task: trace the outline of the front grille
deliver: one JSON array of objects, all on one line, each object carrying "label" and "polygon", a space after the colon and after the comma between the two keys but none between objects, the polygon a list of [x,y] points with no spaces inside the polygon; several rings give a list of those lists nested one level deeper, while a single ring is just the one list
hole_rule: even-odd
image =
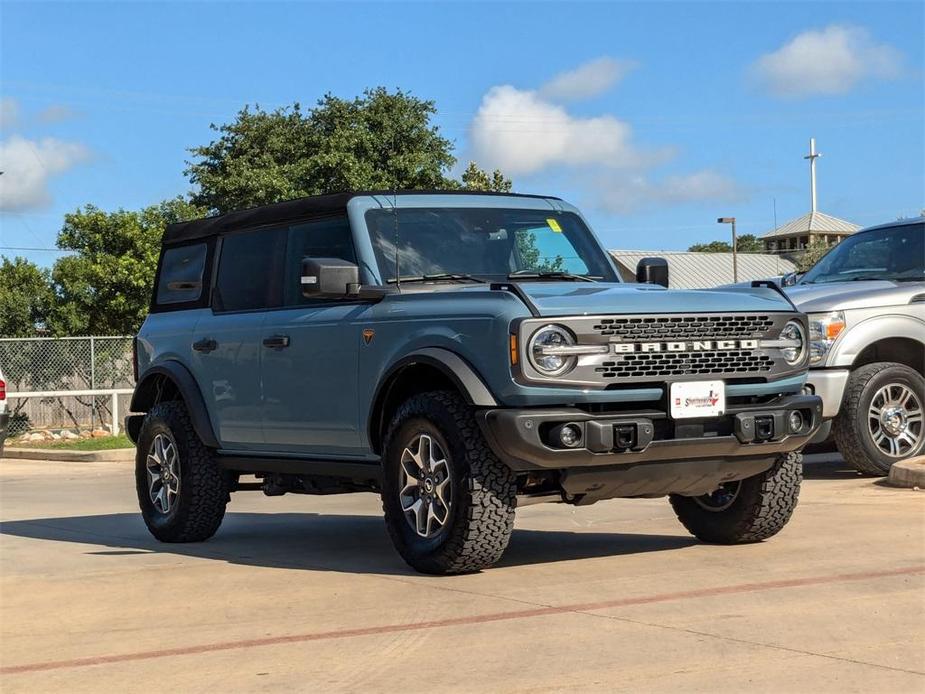
[{"label": "front grille", "polygon": [[593,324],[592,329],[600,335],[627,341],[651,341],[660,339],[677,340],[705,338],[718,339],[745,339],[763,336],[773,325],[773,319],[767,315],[708,315],[704,316],[667,316],[608,318],[601,318]]},{"label": "front grille", "polygon": [[775,362],[768,356],[751,350],[657,353],[640,353],[621,355],[602,363],[593,370],[603,379],[630,378],[672,377],[695,375],[712,375],[753,374],[770,372]]}]

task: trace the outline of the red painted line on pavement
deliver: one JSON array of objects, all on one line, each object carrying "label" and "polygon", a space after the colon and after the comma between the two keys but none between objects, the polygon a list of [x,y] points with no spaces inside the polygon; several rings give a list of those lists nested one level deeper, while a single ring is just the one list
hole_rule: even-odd
[{"label": "red painted line on pavement", "polygon": [[740,584],[595,602],[540,607],[516,611],[493,613],[411,623],[387,625],[221,642],[131,653],[93,656],[66,660],[39,662],[0,668],[0,674],[6,675],[87,667],[91,666],[260,647],[413,631],[464,625],[470,625],[639,605],[761,591],[919,574],[925,574],[925,565],[900,569],[799,578]]}]

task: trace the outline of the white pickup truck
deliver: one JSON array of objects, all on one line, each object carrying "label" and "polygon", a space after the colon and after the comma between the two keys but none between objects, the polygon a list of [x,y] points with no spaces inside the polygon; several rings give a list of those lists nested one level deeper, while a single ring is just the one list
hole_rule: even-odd
[{"label": "white pickup truck", "polygon": [[923,453],[925,449],[925,262],[925,218],[920,217],[869,228],[857,232],[830,251],[801,277],[786,276],[781,284],[798,309],[808,314],[810,329],[810,373],[807,386],[823,399],[823,418],[829,420],[838,449],[849,464],[865,474],[886,475],[894,462]]}]

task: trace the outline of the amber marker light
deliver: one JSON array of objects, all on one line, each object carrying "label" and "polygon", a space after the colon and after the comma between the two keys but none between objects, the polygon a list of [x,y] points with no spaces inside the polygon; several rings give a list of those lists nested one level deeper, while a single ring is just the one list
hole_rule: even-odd
[{"label": "amber marker light", "polygon": [[516,366],[518,362],[518,351],[517,338],[516,334],[510,334],[510,360],[512,366]]}]

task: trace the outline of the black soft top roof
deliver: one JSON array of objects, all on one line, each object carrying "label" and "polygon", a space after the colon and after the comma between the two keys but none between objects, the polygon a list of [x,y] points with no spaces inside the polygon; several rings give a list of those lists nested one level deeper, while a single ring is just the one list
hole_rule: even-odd
[{"label": "black soft top roof", "polygon": [[162,241],[163,244],[175,244],[216,235],[231,231],[346,212],[347,203],[353,198],[361,196],[426,195],[484,195],[550,199],[559,199],[549,196],[464,190],[412,190],[390,191],[379,190],[345,192],[301,198],[232,212],[221,215],[167,225]]}]

